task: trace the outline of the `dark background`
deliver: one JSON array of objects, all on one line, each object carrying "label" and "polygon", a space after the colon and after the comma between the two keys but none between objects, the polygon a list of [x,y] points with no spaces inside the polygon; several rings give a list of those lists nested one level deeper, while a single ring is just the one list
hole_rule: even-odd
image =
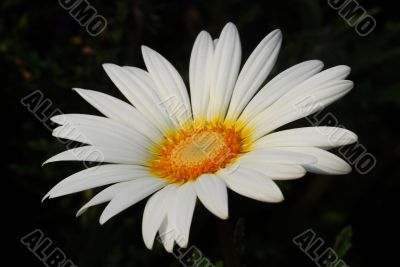
[{"label": "dark background", "polygon": [[[89,1],[108,20],[106,31],[93,38],[55,1],[2,0],[0,4],[0,50],[3,127],[8,136],[2,139],[6,149],[2,151],[4,165],[2,215],[3,227],[2,252],[6,252],[1,261],[9,266],[44,266],[20,241],[21,237],[38,228],[66,253],[67,257],[80,266],[182,266],[158,244],[153,251],[146,250],[141,237],[141,220],[143,209],[143,201],[100,226],[98,220],[103,206],[93,208],[76,220],[75,213],[97,190],[87,191],[40,203],[42,196],[60,180],[83,167],[80,163],[56,163],[41,167],[43,161],[64,149],[43,124],[20,103],[23,97],[38,89],[53,103],[47,112],[59,108],[65,113],[98,113],[70,89],[76,87],[98,90],[122,98],[101,67],[105,62],[143,67],[139,45],[144,44],[157,50],[173,63],[187,81],[190,51],[197,33],[206,28],[215,38],[228,20],[234,22],[239,30],[245,59],[263,37],[275,28],[283,30],[283,44],[273,75],[303,60],[318,59],[324,61],[326,67],[342,64],[351,65],[355,87],[351,93],[325,110],[333,113],[345,127],[357,133],[361,144],[377,158],[377,166],[365,176],[354,171],[346,176],[325,176],[308,174],[302,179],[280,183],[286,199],[280,204],[259,203],[230,192],[229,196],[231,233],[234,237],[235,249],[243,266],[316,266],[292,241],[293,237],[310,228],[326,241],[326,247],[333,246],[350,266],[394,266],[398,260],[399,243],[398,218],[400,159],[399,130],[400,88],[399,78],[400,28],[398,9],[393,1],[358,1],[377,20],[377,26],[369,36],[361,37],[324,1],[168,1]],[[222,267],[223,253],[217,230],[217,220],[199,204],[193,219],[190,241],[212,261]],[[299,125],[308,126],[308,122],[303,119]]]}]

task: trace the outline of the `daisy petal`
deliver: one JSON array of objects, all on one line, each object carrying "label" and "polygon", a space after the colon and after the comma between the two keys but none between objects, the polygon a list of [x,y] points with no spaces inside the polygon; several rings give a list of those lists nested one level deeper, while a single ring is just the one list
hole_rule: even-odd
[{"label": "daisy petal", "polygon": [[[279,148],[277,149],[273,147],[254,147],[254,150],[247,153],[243,156],[246,160],[251,161],[261,161],[267,163],[271,163],[294,164],[303,164],[312,163],[316,162],[316,158],[312,156],[307,154],[290,151],[283,151]],[[241,157],[238,161],[240,162]]]},{"label": "daisy petal", "polygon": [[60,197],[61,196],[78,192],[89,189],[114,183],[122,182],[144,177],[148,177],[149,173],[146,167],[137,165],[107,164],[86,169],[76,173],[66,178],[53,187],[48,194],[50,198]]},{"label": "daisy petal", "polygon": [[342,159],[334,154],[319,148],[311,147],[284,147],[283,149],[289,151],[294,151],[302,153],[306,153],[313,156],[317,158],[317,163],[307,164],[303,165],[306,170],[313,173],[321,174],[338,175],[342,175],[347,174],[351,172],[351,166],[346,162]]},{"label": "daisy petal", "polygon": [[149,155],[142,152],[131,147],[127,147],[124,149],[119,148],[115,149],[98,146],[84,146],[82,147],[74,148],[60,153],[50,158],[43,163],[43,165],[48,163],[60,161],[78,161],[91,162],[112,163],[127,164],[142,165],[146,166],[148,164],[145,159]]},{"label": "daisy petal", "polygon": [[335,80],[315,88],[314,87],[308,88],[307,92],[301,95],[285,95],[264,111],[257,115],[253,120],[249,122],[248,127],[255,130],[251,133],[254,140],[255,140],[276,129],[288,123],[307,116],[324,108],[331,103],[347,94],[353,88],[353,82],[345,80]]},{"label": "daisy petal", "polygon": [[291,90],[283,97],[279,100],[277,105],[280,103],[284,103],[288,99],[307,94],[314,89],[311,88],[317,88],[324,84],[328,84],[332,82],[342,80],[346,78],[350,73],[351,69],[347,66],[343,65],[339,65],[325,70],[313,76],[297,86]]},{"label": "daisy petal", "polygon": [[179,187],[176,193],[173,216],[174,216],[174,219],[177,235],[175,238],[177,244],[181,247],[187,247],[189,239],[189,234],[194,211],[197,197],[195,191],[193,182],[187,182]]},{"label": "daisy petal", "polygon": [[121,189],[112,199],[105,209],[100,217],[100,224],[103,224],[112,217],[143,199],[161,188],[166,185],[166,181],[163,179],[159,179],[155,178],[151,179],[147,178],[141,178],[131,181],[127,183],[125,188]]},{"label": "daisy petal", "polygon": [[174,207],[176,199],[176,193],[179,187],[178,186],[174,186],[171,190],[166,201],[167,214],[164,218],[162,223],[159,229],[159,237],[167,252],[172,252],[177,234],[175,218]]},{"label": "daisy petal", "polygon": [[167,214],[169,202],[168,203],[169,196],[178,186],[171,184],[162,189],[149,198],[146,204],[143,215],[142,226],[142,231],[143,239],[145,244],[148,249],[152,249],[154,241],[156,235],[158,230],[159,230],[164,219]]},{"label": "daisy petal", "polygon": [[282,40],[282,35],[280,30],[275,30],[264,38],[251,54],[241,70],[234,89],[227,116],[228,120],[236,120],[243,109],[248,103],[260,86],[265,80],[272,69],[276,61],[280,48]]},{"label": "daisy petal", "polygon": [[62,128],[57,128],[58,130],[53,132],[53,135],[57,137],[78,141],[88,144],[99,145],[105,145],[110,143],[111,147],[117,146],[118,143],[127,146],[143,147],[155,144],[146,135],[124,124],[104,117],[81,114],[66,114],[62,115],[58,115],[51,118],[52,121],[62,125]]},{"label": "daisy petal", "polygon": [[[100,130],[87,125],[72,125],[68,124],[58,127],[52,131],[53,136],[58,138],[67,139],[74,141],[80,142],[84,144],[90,144],[99,149],[104,148],[107,150],[116,150],[121,149],[121,151],[127,151],[129,154],[128,148],[132,147],[138,151],[143,155],[148,154],[147,150],[144,146],[126,138],[119,134],[109,131],[110,132]],[[67,147],[72,145],[67,143]]]},{"label": "daisy petal", "polygon": [[93,206],[97,205],[110,201],[121,189],[125,188],[128,183],[131,183],[129,182],[122,182],[110,186],[103,190],[97,194],[88,202],[83,206],[80,208],[76,214],[76,218],[82,214],[89,208]]},{"label": "daisy petal", "polygon": [[295,179],[303,177],[306,173],[306,169],[299,164],[293,164],[273,163],[264,161],[262,157],[253,157],[251,156],[247,157],[245,156],[241,157],[237,164],[241,169],[241,167],[249,169],[253,169],[262,172],[266,176],[270,177],[275,180],[286,180]]},{"label": "daisy petal", "polygon": [[284,199],[281,191],[272,179],[267,176],[260,171],[256,170],[252,170],[241,166],[234,171],[228,174],[225,173],[221,175],[222,178],[230,189],[241,195],[257,200],[267,202],[279,202]]},{"label": "daisy petal", "polygon": [[207,115],[207,111],[210,94],[210,88],[211,66],[213,57],[214,49],[213,42],[211,37],[206,31],[202,31],[197,37],[192,50],[190,61],[189,75],[190,87],[192,109],[194,119],[198,118],[205,119]]},{"label": "daisy petal", "polygon": [[225,117],[239,71],[241,58],[241,46],[238,32],[234,24],[228,23],[224,28],[216,45],[211,71],[212,71],[210,94],[210,101],[208,111],[208,116],[209,120],[218,119],[224,119]]},{"label": "daisy petal", "polygon": [[225,183],[218,176],[211,174],[203,174],[196,180],[195,185],[196,194],[204,206],[212,213],[218,217],[222,219],[228,219],[228,202],[227,191]]},{"label": "daisy petal", "polygon": [[145,63],[150,75],[156,84],[157,91],[161,99],[161,102],[168,112],[170,116],[176,118],[181,126],[185,124],[192,117],[188,94],[186,87],[181,77],[174,67],[165,58],[155,51],[146,46],[142,46],[142,52]]},{"label": "daisy petal", "polygon": [[156,91],[155,85],[148,73],[140,69],[132,67],[121,67],[114,64],[104,64],[103,67],[106,72],[115,85],[124,95],[138,110],[144,116],[158,126],[163,131],[167,131],[172,126],[172,122],[161,105],[161,100]]},{"label": "daisy petal", "polygon": [[170,253],[172,253],[175,242],[175,230],[174,228],[168,219],[168,216],[166,216],[163,221],[161,225],[159,230],[159,234],[161,241],[164,246],[165,250]]},{"label": "daisy petal", "polygon": [[334,127],[318,126],[320,127],[308,127],[292,129],[272,133],[259,139],[253,145],[254,150],[274,147],[294,147],[303,146],[324,148],[325,149],[350,144],[357,141],[357,135],[346,129]]},{"label": "daisy petal", "polygon": [[217,44],[219,39],[217,38],[216,37],[213,41],[214,48],[215,48]]},{"label": "daisy petal", "polygon": [[89,103],[106,116],[111,119],[125,124],[130,126],[144,135],[150,136],[153,141],[158,141],[161,137],[161,133],[159,129],[150,121],[143,116],[137,109],[130,105],[118,99],[103,93],[90,90],[81,89],[75,88],[74,90],[81,96]]},{"label": "daisy petal", "polygon": [[295,87],[299,84],[311,77],[315,74],[319,72],[323,67],[323,62],[316,60],[312,60],[303,62],[293,66],[286,70],[276,76],[263,87],[248,104],[241,115],[239,120],[243,121],[247,121],[261,112],[267,108],[282,96]]}]

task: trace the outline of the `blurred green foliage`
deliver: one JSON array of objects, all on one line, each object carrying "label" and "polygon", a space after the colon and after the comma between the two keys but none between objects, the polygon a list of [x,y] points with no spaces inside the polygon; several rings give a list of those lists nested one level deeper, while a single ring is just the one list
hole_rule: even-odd
[{"label": "blurred green foliage", "polygon": [[[234,228],[235,247],[243,266],[313,266],[312,262],[290,240],[309,227],[327,238],[326,242],[334,246],[350,266],[386,266],[397,260],[399,219],[395,216],[398,200],[400,167],[398,163],[400,154],[398,114],[400,107],[400,81],[398,77],[400,57],[400,24],[395,1],[358,1],[377,21],[377,27],[369,36],[361,37],[323,0],[251,1],[132,1],[89,1],[108,22],[106,30],[97,37],[92,37],[55,1],[2,0],[0,4],[0,59],[2,70],[0,74],[4,104],[3,122],[8,136],[4,139],[7,151],[3,177],[6,181],[5,201],[6,242],[2,242],[3,249],[21,255],[17,266],[44,266],[41,262],[19,242],[20,238],[38,227],[79,266],[180,266],[179,261],[164,251],[158,243],[152,252],[146,249],[141,239],[141,218],[143,203],[130,208],[102,226],[97,223],[102,207],[94,207],[76,220],[75,211],[98,190],[92,190],[40,203],[42,196],[59,180],[82,168],[80,163],[57,163],[42,167],[42,162],[65,148],[51,134],[19,101],[34,90],[41,90],[53,103],[48,112],[57,108],[66,113],[98,113],[70,90],[75,87],[97,90],[123,98],[102,70],[101,64],[106,62],[144,67],[139,48],[144,44],[156,49],[174,64],[187,81],[190,50],[197,33],[206,28],[215,38],[226,22],[232,21],[238,26],[241,37],[244,57],[248,56],[260,40],[270,31],[276,28],[283,29],[284,41],[273,75],[301,61],[315,59],[323,60],[327,67],[343,64],[353,67],[350,79],[355,82],[355,89],[347,96],[326,110],[334,113],[347,128],[357,133],[362,144],[377,157],[378,163],[371,173],[362,176],[356,172],[342,177],[308,175],[301,180],[279,183],[287,199],[281,204],[261,203],[230,193],[230,221]],[[199,204],[196,209],[191,232],[191,243],[200,249],[212,262],[225,267],[215,219]],[[346,225],[352,226],[352,246],[349,251],[350,230],[343,231],[336,240],[337,233]],[[303,119],[298,125],[309,125]]]},{"label": "blurred green foliage", "polygon": [[343,258],[350,249],[351,247],[352,230],[351,226],[347,226],[340,232],[336,239],[335,243],[333,247],[334,250],[337,254],[339,258]]}]

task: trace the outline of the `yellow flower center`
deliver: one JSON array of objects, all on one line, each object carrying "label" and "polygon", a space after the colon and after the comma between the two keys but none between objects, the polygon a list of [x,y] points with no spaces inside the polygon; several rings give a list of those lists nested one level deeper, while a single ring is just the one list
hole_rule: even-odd
[{"label": "yellow flower center", "polygon": [[229,126],[222,123],[203,123],[199,126],[195,127],[194,126],[182,129],[166,136],[162,142],[160,147],[156,149],[153,159],[150,160],[150,168],[153,173],[160,177],[166,178],[172,183],[183,183],[195,180],[201,175],[205,173],[214,173],[233,161],[240,153],[244,151],[245,142],[241,131],[236,130],[234,126]]}]

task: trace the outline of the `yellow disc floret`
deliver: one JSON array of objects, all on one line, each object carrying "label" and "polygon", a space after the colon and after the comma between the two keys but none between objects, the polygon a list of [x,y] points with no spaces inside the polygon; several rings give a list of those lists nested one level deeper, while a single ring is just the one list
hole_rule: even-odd
[{"label": "yellow disc floret", "polygon": [[243,151],[244,145],[244,139],[240,131],[237,131],[234,126],[229,126],[223,123],[203,123],[197,126],[192,126],[181,129],[172,133],[165,137],[161,144],[155,151],[154,157],[150,161],[150,168],[153,173],[160,177],[166,178],[173,183],[183,183],[197,179],[201,175],[205,173],[213,173],[224,167],[235,159]]}]

